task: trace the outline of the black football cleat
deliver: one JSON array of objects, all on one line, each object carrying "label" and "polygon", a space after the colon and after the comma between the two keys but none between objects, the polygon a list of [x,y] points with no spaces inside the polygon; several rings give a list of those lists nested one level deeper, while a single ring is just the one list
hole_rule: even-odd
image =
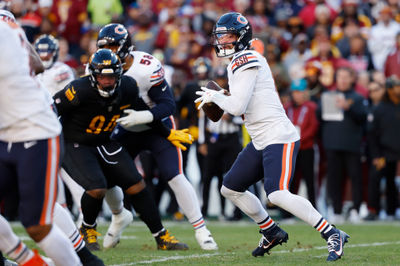
[{"label": "black football cleat", "polygon": [[282,245],[282,243],[286,243],[288,239],[288,234],[282,229],[278,226],[276,224],[276,226],[268,230],[259,230],[262,235],[262,236],[260,240],[259,245],[254,251],[253,249],[252,255],[255,257],[260,256],[264,256],[265,253],[269,254],[269,250],[270,250],[277,245]]},{"label": "black football cleat", "polygon": [[81,261],[83,266],[104,266],[104,262],[99,258],[95,255],[91,253],[89,249],[85,246],[78,252],[77,253]]},{"label": "black football cleat", "polygon": [[338,229],[334,228],[333,227],[334,232],[328,237],[327,237],[323,235],[322,236],[327,242],[329,254],[327,258],[327,261],[335,261],[341,258],[344,252],[343,251],[344,244],[348,242],[348,238],[350,238],[350,236],[346,233]]},{"label": "black football cleat", "polygon": [[180,242],[166,230],[162,232],[156,237],[155,237],[157,244],[157,249],[164,250],[187,250],[188,248],[188,246],[184,243]]}]

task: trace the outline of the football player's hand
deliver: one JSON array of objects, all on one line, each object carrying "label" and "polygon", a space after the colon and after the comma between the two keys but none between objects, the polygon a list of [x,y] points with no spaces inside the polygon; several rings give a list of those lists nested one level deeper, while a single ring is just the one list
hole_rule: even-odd
[{"label": "football player's hand", "polygon": [[193,140],[193,137],[188,133],[189,131],[189,129],[185,129],[179,130],[171,129],[170,135],[167,138],[173,145],[183,150],[184,152],[187,148],[181,143],[189,144],[192,144]]},{"label": "football player's hand", "polygon": [[193,137],[193,140],[197,140],[199,136],[199,128],[197,126],[191,125],[193,126],[189,126],[188,131],[189,129],[188,133]]},{"label": "football player's hand", "polygon": [[153,116],[151,112],[147,110],[143,111],[138,111],[131,109],[127,109],[123,111],[127,115],[116,120],[116,122],[120,123],[124,128],[128,129],[136,125],[146,124],[152,122],[153,120]]},{"label": "football player's hand", "polygon": [[196,95],[197,95],[201,96],[194,101],[196,103],[200,102],[199,107],[198,105],[198,110],[200,110],[204,104],[208,103],[213,102],[214,99],[220,95],[222,95],[224,94],[224,90],[220,90],[218,91],[209,89],[205,87],[201,87],[201,91],[196,91]]}]

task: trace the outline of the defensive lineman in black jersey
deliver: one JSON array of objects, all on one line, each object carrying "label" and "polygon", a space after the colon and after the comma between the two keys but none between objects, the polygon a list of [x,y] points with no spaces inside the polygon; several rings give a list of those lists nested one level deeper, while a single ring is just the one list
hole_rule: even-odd
[{"label": "defensive lineman in black jersey", "polygon": [[[64,160],[64,167],[74,180],[85,189],[81,202],[82,213],[84,217],[81,231],[89,248],[96,251],[100,248],[97,242],[96,219],[102,207],[102,201],[107,188],[116,185],[120,186],[125,192],[133,207],[149,228],[156,240],[159,248],[168,249],[187,249],[187,245],[179,242],[164,229],[156,206],[152,198],[135,166],[131,157],[117,142],[110,140],[110,134],[116,125],[116,121],[122,114],[124,109],[131,108],[138,110],[148,109],[139,96],[136,81],[130,77],[122,76],[122,67],[118,57],[109,49],[100,49],[91,57],[89,69],[91,75],[74,80],[63,90],[54,95],[56,106],[61,118],[65,140],[66,152]],[[165,128],[160,121],[154,121],[149,125],[166,137],[171,135],[169,129]]]},{"label": "defensive lineman in black jersey", "polygon": [[[169,86],[164,77],[164,69],[160,61],[150,54],[139,51],[132,51],[133,47],[127,29],[121,24],[112,23],[103,27],[99,33],[97,43],[98,47],[111,49],[119,56],[124,65],[125,75],[132,77],[137,81],[140,95],[150,109],[144,111],[124,110],[128,115],[118,119],[118,125],[112,135],[126,148],[131,156],[135,157],[141,152],[146,150],[150,151],[155,160],[159,173],[159,178],[169,186],[173,192],[180,208],[193,227],[197,241],[203,250],[216,250],[218,247],[207,227],[201,211],[195,190],[184,174],[181,149],[185,150],[185,146],[175,147],[154,131],[144,125],[151,121],[161,119],[168,128],[175,128],[173,114],[175,110],[175,101]],[[129,220],[125,210],[121,207],[123,194],[117,186],[107,191],[105,198],[113,213],[111,223],[103,242],[104,248],[113,247],[118,243],[123,228]]]}]

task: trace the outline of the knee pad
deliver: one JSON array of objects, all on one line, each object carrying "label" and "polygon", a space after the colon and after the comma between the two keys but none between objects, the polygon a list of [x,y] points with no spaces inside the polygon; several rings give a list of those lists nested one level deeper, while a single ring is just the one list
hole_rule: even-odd
[{"label": "knee pad", "polygon": [[240,197],[245,192],[238,192],[230,189],[223,185],[222,186],[220,190],[221,194],[225,197],[229,199],[232,199]]},{"label": "knee pad", "polygon": [[292,193],[287,190],[277,190],[267,195],[268,198],[271,203],[277,206],[281,206],[280,205],[284,200],[289,198]]}]

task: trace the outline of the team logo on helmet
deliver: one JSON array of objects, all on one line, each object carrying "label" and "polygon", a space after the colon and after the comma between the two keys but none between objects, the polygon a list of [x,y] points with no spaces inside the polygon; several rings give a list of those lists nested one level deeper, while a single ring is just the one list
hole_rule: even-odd
[{"label": "team logo on helmet", "polygon": [[127,32],[126,28],[121,25],[117,25],[119,26],[115,27],[115,33],[120,34],[126,34]]},{"label": "team logo on helmet", "polygon": [[242,24],[246,25],[248,22],[246,18],[242,15],[241,15],[237,17],[237,21]]}]

